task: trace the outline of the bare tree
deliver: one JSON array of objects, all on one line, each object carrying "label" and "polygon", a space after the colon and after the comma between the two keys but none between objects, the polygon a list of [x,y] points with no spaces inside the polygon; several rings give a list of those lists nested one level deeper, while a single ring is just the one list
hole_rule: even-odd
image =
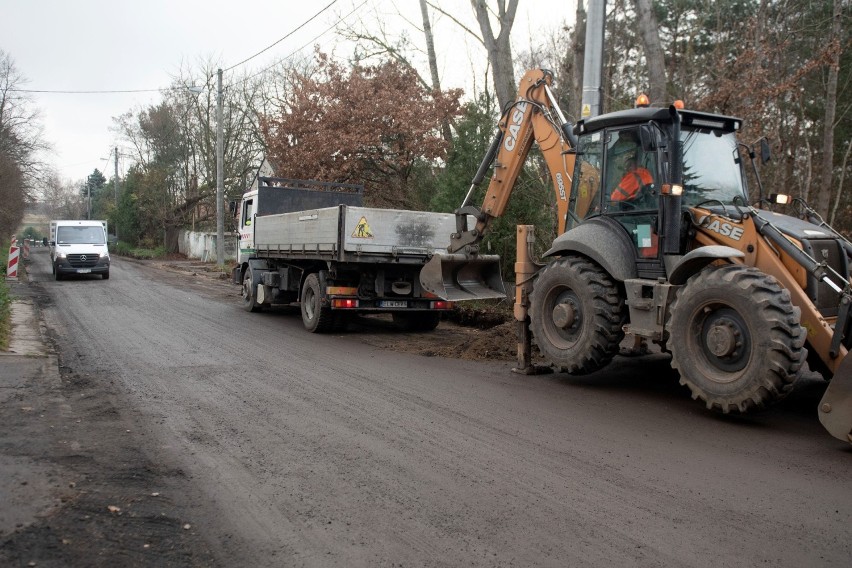
[{"label": "bare tree", "polygon": [[664,53],[659,34],[659,26],[653,11],[652,0],[634,0],[635,8],[638,18],[639,34],[643,43],[649,79],[649,96],[652,101],[661,102],[666,100],[667,82]]},{"label": "bare tree", "polygon": [[841,36],[842,0],[834,0],[832,16],[832,24],[829,41],[837,46],[831,55],[831,60],[828,64],[828,77],[826,87],[825,116],[824,114],[822,148],[821,183],[818,189],[816,198],[817,210],[824,215],[828,215],[833,181],[834,151],[834,135],[837,104],[838,79],[842,49],[840,40]]},{"label": "bare tree", "polygon": [[482,35],[481,39],[487,51],[495,89],[501,108],[514,100],[517,90],[510,40],[510,34],[517,10],[518,0],[504,0],[496,0],[497,11],[496,16],[499,27],[496,35],[492,28],[490,11],[486,0],[471,0],[471,4],[474,10]]},{"label": "bare tree", "polygon": [[30,98],[20,91],[27,81],[15,65],[10,55],[0,49],[0,152],[9,158],[19,170],[21,177],[17,190],[23,192],[26,200],[35,198],[40,182],[49,170],[42,157],[42,153],[50,149],[44,138],[39,112]]}]

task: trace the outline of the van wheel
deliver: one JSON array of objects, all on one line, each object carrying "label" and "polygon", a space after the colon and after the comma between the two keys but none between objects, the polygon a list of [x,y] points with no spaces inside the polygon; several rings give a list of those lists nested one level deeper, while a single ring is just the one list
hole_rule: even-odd
[{"label": "van wheel", "polygon": [[105,280],[109,279],[110,277],[109,271],[102,273],[102,279]]},{"label": "van wheel", "polygon": [[335,318],[330,307],[322,305],[322,295],[319,280],[316,272],[308,275],[303,285],[301,295],[301,313],[304,326],[309,332],[316,333],[320,333],[329,331],[333,329],[335,322]]}]

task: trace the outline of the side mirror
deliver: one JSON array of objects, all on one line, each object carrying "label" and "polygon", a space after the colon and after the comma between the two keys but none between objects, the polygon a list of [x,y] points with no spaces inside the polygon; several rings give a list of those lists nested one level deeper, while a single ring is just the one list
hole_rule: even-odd
[{"label": "side mirror", "polygon": [[766,138],[761,138],[760,143],[760,148],[761,161],[764,165],[771,160],[771,152],[770,147]]},{"label": "side mirror", "polygon": [[235,200],[231,200],[230,202],[229,200],[229,210],[232,216],[236,215],[237,207],[237,203],[239,203]]}]

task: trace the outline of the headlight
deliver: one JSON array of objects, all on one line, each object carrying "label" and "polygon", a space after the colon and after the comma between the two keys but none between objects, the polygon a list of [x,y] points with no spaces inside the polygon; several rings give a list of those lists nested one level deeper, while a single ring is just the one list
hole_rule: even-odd
[{"label": "headlight", "polygon": [[56,255],[57,258],[61,258],[63,259],[67,257],[67,253],[63,252],[57,252]]},{"label": "headlight", "polygon": [[109,259],[109,253],[105,251],[100,253],[100,258],[104,258]]}]

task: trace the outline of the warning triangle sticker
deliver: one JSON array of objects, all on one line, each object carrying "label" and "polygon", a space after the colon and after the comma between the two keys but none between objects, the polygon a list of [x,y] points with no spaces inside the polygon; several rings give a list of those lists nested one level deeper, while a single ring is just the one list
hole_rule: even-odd
[{"label": "warning triangle sticker", "polygon": [[351,236],[354,238],[373,238],[374,236],[367,220],[365,216],[362,216],[356,225],[354,230]]}]

